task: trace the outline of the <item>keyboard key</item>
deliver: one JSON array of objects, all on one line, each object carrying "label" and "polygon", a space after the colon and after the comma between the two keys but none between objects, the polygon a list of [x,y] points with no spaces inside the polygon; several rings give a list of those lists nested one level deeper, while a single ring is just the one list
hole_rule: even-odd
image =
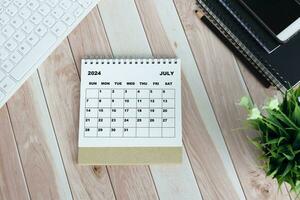
[{"label": "keyboard key", "polygon": [[24,6],[26,4],[26,0],[14,0],[14,4],[20,8]]},{"label": "keyboard key", "polygon": [[15,84],[15,83],[11,78],[7,77],[5,79],[0,82],[0,88],[6,92],[7,93],[9,92],[14,88]]},{"label": "keyboard key", "polygon": [[49,48],[53,45],[54,45],[56,41],[56,36],[51,33],[47,33],[44,38],[42,38],[38,44],[31,50],[11,72],[11,76],[17,80],[21,80],[24,75],[32,68],[32,63],[36,63],[39,59],[47,53],[49,52]]},{"label": "keyboard key", "polygon": [[52,12],[53,16],[58,19],[62,16],[64,12],[60,7],[56,7]]},{"label": "keyboard key", "polygon": [[3,25],[7,24],[9,20],[10,19],[8,15],[4,13],[3,12],[0,16],[0,24]]},{"label": "keyboard key", "polygon": [[65,14],[62,18],[62,19],[66,24],[70,26],[71,25],[72,25],[75,20],[75,18],[71,15],[67,13],[68,14]]},{"label": "keyboard key", "polygon": [[0,45],[3,45],[6,40],[4,36],[0,34]]},{"label": "keyboard key", "polygon": [[91,6],[89,5],[93,2],[90,0],[79,0],[79,3],[85,8],[87,8],[89,6]]},{"label": "keyboard key", "polygon": [[37,34],[38,35],[41,37],[44,36],[47,31],[47,29],[44,25],[40,24],[36,29],[35,31]]},{"label": "keyboard key", "polygon": [[4,60],[8,57],[9,53],[6,49],[0,47],[0,60]]},{"label": "keyboard key", "polygon": [[19,42],[23,41],[25,39],[25,35],[23,31],[19,30],[21,31],[19,31],[13,35],[14,39]]},{"label": "keyboard key", "polygon": [[22,55],[16,51],[12,54],[11,53],[10,59],[13,63],[17,64],[22,58]]},{"label": "keyboard key", "polygon": [[18,51],[22,53],[24,55],[28,53],[31,48],[30,45],[25,42],[24,42],[18,47]]},{"label": "keyboard key", "polygon": [[25,22],[23,26],[22,25],[22,29],[27,33],[30,33],[33,29],[34,27],[32,23],[28,21],[26,22]]},{"label": "keyboard key", "polygon": [[5,36],[7,37],[11,37],[15,31],[13,27],[10,25],[6,25],[8,26],[4,27],[2,31]]},{"label": "keyboard key", "polygon": [[2,101],[4,99],[5,95],[0,91],[0,101]]},{"label": "keyboard key", "polygon": [[11,61],[7,60],[3,62],[1,66],[1,68],[7,72],[7,73],[11,71],[14,65],[13,65]]},{"label": "keyboard key", "polygon": [[71,4],[72,5],[71,1],[67,0],[62,0],[60,3],[60,5],[63,9],[67,10],[66,9],[70,8]]},{"label": "keyboard key", "polygon": [[56,23],[54,26],[53,26],[51,30],[58,36],[62,35],[66,30],[66,28],[67,28],[65,24],[61,22]]},{"label": "keyboard key", "polygon": [[32,33],[27,39],[27,40],[29,43],[30,44],[33,46],[39,41],[39,38],[36,34]]},{"label": "keyboard key", "polygon": [[58,0],[48,0],[47,2],[51,7],[55,7],[58,3]]},{"label": "keyboard key", "polygon": [[11,39],[7,41],[4,46],[9,50],[12,51],[17,47],[17,43],[13,40]]},{"label": "keyboard key", "polygon": [[70,9],[68,9],[68,12],[71,13],[78,9],[80,7],[82,7],[79,3],[75,2],[74,1]]},{"label": "keyboard key", "polygon": [[44,20],[44,24],[50,28],[51,27],[55,24],[56,21],[52,16],[48,15]]},{"label": "keyboard key", "polygon": [[37,12],[33,14],[30,18],[31,22],[37,25],[38,24],[42,21],[42,16],[38,13]]},{"label": "keyboard key", "polygon": [[7,14],[11,16],[13,16],[17,13],[18,9],[15,5],[11,4],[7,7],[6,12]]},{"label": "keyboard key", "polygon": [[20,9],[19,15],[24,19],[28,19],[31,14],[31,12],[29,8],[25,7],[21,10]]},{"label": "keyboard key", "polygon": [[48,5],[44,4],[38,8],[39,12],[43,15],[46,16],[50,11],[50,7]]},{"label": "keyboard key", "polygon": [[23,20],[19,17],[18,16],[14,18],[11,22],[11,23],[16,29],[20,27],[23,23]]},{"label": "keyboard key", "polygon": [[1,71],[0,72],[0,81],[4,79],[5,78],[5,74]]},{"label": "keyboard key", "polygon": [[33,10],[37,9],[39,5],[38,1],[34,0],[30,0],[27,5],[29,9],[30,8],[32,10]]},{"label": "keyboard key", "polygon": [[2,0],[2,3],[1,1],[2,6],[7,7],[11,2],[11,0]]},{"label": "keyboard key", "polygon": [[75,10],[74,9],[74,14],[77,18],[78,17],[83,13],[83,8],[81,6],[79,7]]}]

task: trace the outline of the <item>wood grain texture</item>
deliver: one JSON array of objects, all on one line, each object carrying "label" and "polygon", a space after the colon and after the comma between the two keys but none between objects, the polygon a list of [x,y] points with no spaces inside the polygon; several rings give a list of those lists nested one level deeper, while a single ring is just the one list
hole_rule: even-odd
[{"label": "wood grain texture", "polygon": [[[108,41],[106,35],[98,10],[94,9],[81,25],[76,28],[73,33],[69,35],[69,40],[78,69],[80,70],[80,59],[85,55],[92,51],[97,53],[96,57],[97,56],[104,57],[112,57],[112,52]],[[148,167],[138,166],[126,166],[122,167],[114,166],[108,168],[109,174],[111,179],[115,194],[117,199],[152,199],[156,197],[156,193],[154,185],[151,177],[149,171]],[[129,190],[134,187],[139,188],[138,190]],[[93,38],[90,40],[85,38]]]},{"label": "wood grain texture", "polygon": [[[25,175],[27,181],[30,194],[32,199],[72,199],[71,193],[60,154],[55,135],[44,97],[39,78],[37,73],[34,73],[28,81],[19,89],[17,94],[12,97],[8,103],[8,108],[10,112],[10,116],[22,162]],[[20,123],[21,120],[27,123]],[[44,182],[46,184],[40,184]]]},{"label": "wood grain texture", "polygon": [[[265,104],[266,99],[270,98],[275,96],[279,98],[281,97],[282,93],[278,90],[275,87],[271,86],[268,88],[264,87],[249,70],[237,57],[236,59],[237,63],[243,79],[245,81],[247,89],[248,89],[249,95],[254,103],[255,104],[260,107]],[[288,184],[283,184],[282,186],[284,193],[286,189],[290,194],[290,198],[295,199],[299,199],[299,197],[295,193],[290,191],[290,188]]]},{"label": "wood grain texture", "polygon": [[[194,172],[198,180],[204,199],[211,198],[225,198],[238,199],[237,193],[231,182],[229,177],[223,174],[227,174],[224,170],[224,166],[219,156],[217,151],[208,134],[205,126],[200,116],[188,83],[185,78],[185,74],[190,72],[183,70],[184,73],[182,82],[183,92],[182,96],[183,104],[183,127],[184,141],[186,144],[187,151],[192,162],[192,166],[194,167]],[[160,19],[156,11],[156,8],[153,1],[149,0],[143,1],[136,0],[148,39],[153,52],[155,56],[164,55],[174,57],[175,55],[174,51],[168,39],[162,24],[158,23]],[[212,160],[207,159],[201,163],[201,167],[199,169],[199,156],[203,155],[207,155],[207,152],[199,153],[199,155],[192,150],[196,149],[198,153],[206,149],[210,154]],[[180,58],[184,55],[179,53],[176,55]],[[174,26],[178,29],[179,23]],[[188,128],[195,125],[192,130]],[[188,140],[193,137],[192,141]],[[184,61],[181,65],[185,65]],[[189,134],[189,138],[185,136]],[[201,138],[196,138],[201,135]],[[212,164],[214,163],[218,163],[217,165]],[[217,167],[217,168],[212,167],[213,165]],[[189,58],[193,60],[193,57]],[[215,183],[213,184],[207,184],[209,183]],[[196,130],[202,130],[200,131],[195,131]],[[223,167],[218,168],[219,166]]]},{"label": "wood grain texture", "polygon": [[[13,199],[106,199],[138,199],[186,199],[190,200],[203,199],[286,199],[295,198],[294,194],[289,194],[285,188],[279,193],[275,182],[266,178],[257,159],[258,153],[246,139],[255,136],[253,131],[239,131],[246,113],[236,105],[242,95],[249,95],[258,106],[264,102],[265,97],[278,94],[273,88],[265,89],[213,34],[198,20],[193,11],[196,7],[194,0],[102,0],[58,48],[52,54],[39,69],[20,89],[0,112],[0,199],[8,200]],[[182,73],[183,138],[185,148],[183,152],[183,162],[179,165],[131,166],[81,166],[77,164],[80,82],[80,59],[88,56],[113,57],[178,57],[182,59]]]},{"label": "wood grain texture", "polygon": [[[169,39],[174,51],[182,60],[182,69],[185,75],[194,97],[196,105],[203,121],[207,129],[210,136],[213,141],[218,152],[223,161],[226,170],[240,198],[242,199],[244,195],[242,190],[236,173],[223,137],[219,126],[217,121],[208,96],[200,73],[197,67],[195,60],[184,31],[181,25],[181,22],[177,12],[176,13],[176,8],[172,0],[168,0],[162,2],[158,0],[154,0],[155,5],[165,31]],[[166,9],[157,9],[162,6]]]},{"label": "wood grain texture", "polygon": [[177,8],[187,35],[189,40],[203,78],[212,103],[218,120],[222,129],[223,134],[231,154],[234,163],[247,198],[252,199],[290,199],[286,191],[278,194],[277,186],[273,181],[266,179],[261,171],[257,166],[260,164],[257,160],[258,153],[253,146],[249,144],[247,137],[253,137],[255,134],[249,131],[235,131],[241,128],[241,119],[245,119],[245,114],[236,104],[241,97],[248,94],[241,82],[240,74],[233,56],[215,36],[209,33],[209,30],[200,22],[196,16],[190,14],[194,8],[194,2],[189,0],[188,3],[179,0],[175,0]]},{"label": "wood grain texture", "polygon": [[71,48],[79,74],[81,73],[81,59],[88,57],[104,57],[111,58],[112,54],[109,42],[106,36],[105,29],[100,17],[98,8],[96,6],[90,13],[74,30],[69,36],[69,40]]},{"label": "wood grain texture", "polygon": [[[115,3],[114,5],[120,5],[114,7],[115,12],[123,13],[120,19],[114,17],[109,13],[102,15],[105,23],[105,19],[109,19],[110,24],[108,24],[107,29],[108,37],[112,40],[116,40],[119,44],[122,40],[123,45],[127,46],[132,54],[128,54],[127,56],[132,57],[152,57],[151,50],[147,41],[147,38],[144,32],[141,21],[138,20],[138,12],[135,6],[132,1],[124,1],[120,4]],[[181,166],[170,166],[166,167],[156,166],[150,166],[152,174],[158,193],[159,197],[163,199],[180,199],[189,197],[192,199],[197,199],[201,198],[192,170],[188,161],[188,159],[184,159]],[[117,53],[121,55],[125,55],[126,51],[119,49],[119,46],[112,46],[112,50],[116,49]],[[116,36],[116,35],[110,33],[110,31],[118,32],[122,29],[124,34]],[[124,37],[130,34],[134,35],[133,37],[125,39]],[[139,40],[144,42],[136,43],[135,38],[142,38]],[[140,51],[140,49],[143,49],[142,56]],[[111,24],[116,24],[110,28]],[[134,21],[128,19],[130,19],[137,19]],[[123,8],[126,4],[126,9]],[[130,29],[126,28],[130,26]],[[128,22],[131,24],[129,26]],[[189,186],[184,184],[189,184]]]},{"label": "wood grain texture", "polygon": [[242,77],[245,82],[246,86],[248,90],[249,94],[252,98],[256,105],[262,105],[267,102],[265,102],[267,98],[274,96],[278,96],[282,93],[272,86],[268,88],[265,88],[256,78],[249,70],[240,60],[236,58],[237,63],[241,72]]},{"label": "wood grain texture", "polygon": [[6,200],[15,199],[23,199],[25,200],[30,199],[29,193],[27,187],[26,181],[23,173],[22,166],[19,156],[17,147],[15,141],[14,134],[11,125],[9,116],[8,111],[6,105],[0,109],[0,138],[1,136],[0,145],[0,199]]},{"label": "wood grain texture", "polygon": [[54,128],[60,148],[66,171],[74,199],[114,199],[114,196],[111,184],[105,167],[91,166],[87,167],[77,165],[78,134],[79,114],[79,97],[80,81],[68,42],[65,39],[61,44],[44,63],[39,69],[40,76],[42,84],[47,101]]}]

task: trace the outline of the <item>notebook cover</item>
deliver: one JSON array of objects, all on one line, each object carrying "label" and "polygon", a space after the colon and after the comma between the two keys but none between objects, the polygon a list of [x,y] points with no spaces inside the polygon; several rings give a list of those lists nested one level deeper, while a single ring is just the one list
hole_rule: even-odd
[{"label": "notebook cover", "polygon": [[271,53],[269,53],[263,49],[259,43],[251,36],[247,30],[243,28],[238,20],[217,0],[198,0],[202,9],[208,18],[214,25],[238,50],[240,52],[251,62],[254,67],[274,85],[283,91],[299,83],[300,75],[300,67],[299,69],[300,58],[299,54],[300,50],[300,34],[297,35],[287,43],[282,45]]},{"label": "notebook cover", "polygon": [[231,15],[235,17],[235,18],[248,32],[257,42],[259,44],[269,53],[270,53],[275,50],[281,45],[266,29],[256,22],[256,19],[246,10],[244,8],[238,1],[239,0],[219,0],[219,1],[227,10]]}]

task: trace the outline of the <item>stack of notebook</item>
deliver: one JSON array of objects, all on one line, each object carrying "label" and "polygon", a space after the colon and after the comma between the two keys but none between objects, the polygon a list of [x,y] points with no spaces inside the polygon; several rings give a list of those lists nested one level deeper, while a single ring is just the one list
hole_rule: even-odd
[{"label": "stack of notebook", "polygon": [[217,31],[219,36],[220,36],[232,47],[244,58],[251,64],[262,77],[282,91],[284,91],[292,87],[296,87],[299,83],[300,79],[300,34],[298,34],[286,43],[280,43],[261,26],[251,14],[247,12],[239,2],[235,0],[198,0],[200,8],[206,14],[203,18],[204,22],[213,30]]}]

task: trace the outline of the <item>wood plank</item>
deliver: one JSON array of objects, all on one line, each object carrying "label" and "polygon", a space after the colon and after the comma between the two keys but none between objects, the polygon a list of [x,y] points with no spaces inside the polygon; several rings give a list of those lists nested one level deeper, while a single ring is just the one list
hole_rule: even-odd
[{"label": "wood plank", "polygon": [[77,163],[78,139],[79,109],[79,99],[80,81],[70,48],[67,40],[64,40],[61,44],[44,63],[39,69],[39,73],[53,123],[54,128],[61,151],[62,156],[73,196],[76,199],[114,199],[114,195],[107,171],[105,167],[93,166],[79,166]]},{"label": "wood plank", "polygon": [[32,199],[39,199],[43,198],[56,199],[72,199],[72,196],[67,179],[53,128],[44,97],[39,78],[37,73],[34,73],[31,77],[8,102],[8,107],[21,159],[30,194]]},{"label": "wood plank", "polygon": [[[110,45],[106,37],[105,31],[98,10],[94,9],[81,25],[79,25],[69,37],[70,44],[76,61],[78,69],[80,65],[80,60],[84,55],[95,54],[102,57],[112,57],[112,53],[110,47]],[[115,194],[117,199],[153,199],[157,198],[155,188],[148,167],[140,166],[114,166],[108,168],[111,179],[114,189]]]},{"label": "wood plank", "polygon": [[26,182],[23,171],[21,162],[19,156],[18,151],[13,132],[8,112],[6,105],[0,109],[0,125],[1,129],[0,134],[1,139],[0,142],[0,199],[6,200],[15,199],[30,199],[29,193],[27,187]]},{"label": "wood plank", "polygon": [[281,92],[276,89],[276,88],[272,86],[268,88],[264,87],[249,70],[239,59],[235,58],[239,67],[242,77],[245,82],[250,95],[254,102],[258,105],[263,105],[268,97],[276,96],[281,94]]},{"label": "wood plank", "polygon": [[110,45],[106,36],[106,33],[99,14],[98,8],[94,8],[90,13],[76,28],[69,36],[69,40],[71,48],[79,74],[81,74],[81,59],[88,57],[96,57],[111,58],[112,54],[111,50]]},{"label": "wood plank", "polygon": [[[272,86],[268,88],[261,84],[261,82],[257,80],[257,79],[241,61],[236,57],[235,58],[236,60],[243,79],[249,92],[249,94],[253,101],[256,105],[261,106],[265,104],[266,99],[270,98],[275,96],[280,98],[282,94],[279,90]],[[284,184],[286,185],[283,185],[289,193],[291,198],[294,199],[298,199],[297,195],[296,193],[288,191],[290,190],[290,186],[288,184]]]},{"label": "wood plank", "polygon": [[[139,57],[152,57],[151,50],[148,44],[146,35],[145,34],[137,11],[133,1],[114,1],[114,12],[119,14],[117,16],[113,14],[107,4],[100,9],[108,35],[109,41],[116,41],[110,43],[113,51],[116,56]],[[180,199],[188,197],[191,199],[200,199],[201,197],[191,168],[185,153],[183,161],[183,164],[175,166],[150,166],[151,172],[155,182],[159,197],[162,199]],[[114,33],[122,32],[122,34],[114,34]],[[128,47],[125,49],[122,47],[124,46]],[[136,38],[139,38],[137,43]],[[132,36],[128,38],[129,34]]]},{"label": "wood plank", "polygon": [[211,137],[214,142],[219,153],[223,161],[227,171],[230,174],[231,180],[236,186],[236,190],[239,191],[240,197],[243,196],[240,186],[238,188],[239,182],[225,143],[222,134],[215,116],[200,73],[197,67],[194,57],[187,40],[175,7],[173,1],[169,0],[162,2],[155,0],[154,1],[157,8],[160,4],[166,9],[157,9],[159,15],[163,26],[166,33],[170,41],[170,44],[177,56],[181,57],[183,64],[182,69],[185,75],[191,89],[191,92],[196,100],[197,98],[196,105],[205,124]]},{"label": "wood plank", "polygon": [[197,185],[196,179],[195,179],[191,165],[187,153],[184,147],[183,152],[182,164],[176,165],[166,165],[162,166],[154,165],[150,166],[151,171],[160,199],[168,199],[179,200],[183,199],[196,200],[201,200],[202,196]]},{"label": "wood plank", "polygon": [[[143,33],[143,29],[139,31],[138,26],[134,28],[132,24],[139,24],[140,22],[138,21],[132,22],[132,20],[130,21],[130,25],[128,24],[128,20],[126,21],[124,20],[123,24],[122,22],[122,27],[119,27],[120,25],[118,27],[118,29],[126,30],[127,30],[127,26],[129,26],[131,31],[133,29],[137,31],[131,32],[132,37],[128,38],[125,39],[125,38],[128,33],[123,34],[118,36],[117,40],[118,38],[119,43],[126,41],[130,41],[131,42],[127,45],[126,46],[134,47],[139,44],[136,44],[133,38],[142,37]],[[124,9],[124,5],[120,4],[114,4],[120,6],[120,10],[122,10],[123,8],[122,16],[118,16],[116,17],[112,16],[106,17],[110,20],[111,24],[117,24],[119,18],[122,19],[126,19],[126,17],[127,17],[134,14],[135,12],[134,8],[130,9],[127,6],[131,4],[128,2],[123,3],[127,5],[126,9]],[[146,54],[144,53],[145,49],[149,50],[148,51],[148,54],[151,55],[151,52],[149,47],[147,46],[142,46],[144,47],[139,49],[144,49],[144,51],[141,53]],[[110,33],[109,27],[105,26],[108,34],[108,38],[110,39],[111,35],[115,35]],[[129,54],[128,56],[135,56],[140,54],[137,52],[132,55]],[[118,52],[122,54],[123,56],[127,52],[123,52],[122,50]],[[118,6],[117,8],[115,5],[114,10],[118,10]],[[106,26],[105,22],[105,18],[103,14],[104,23]],[[128,11],[128,13],[125,13],[124,10]],[[153,170],[151,170],[153,175],[154,175]],[[107,8],[106,11],[108,10],[112,10],[105,7]],[[157,188],[159,192],[159,187],[157,187]],[[133,18],[135,17],[131,17],[131,19]],[[114,49],[113,44],[112,47]],[[103,11],[105,11],[104,8]],[[161,194],[160,192],[159,195]]]},{"label": "wood plank", "polygon": [[256,134],[250,131],[235,131],[243,126],[241,120],[245,118],[245,113],[236,104],[241,97],[247,94],[245,88],[241,82],[240,74],[236,67],[236,63],[233,56],[215,36],[199,20],[196,16],[192,14],[196,6],[194,1],[190,0],[186,1],[178,0],[174,0],[180,16],[200,71],[204,81],[223,134],[244,190],[247,198],[252,199],[289,199],[287,192],[277,193],[277,186],[273,181],[266,179],[264,175],[258,167],[259,163],[257,159],[257,152],[251,144],[249,144],[247,137],[252,137]]},{"label": "wood plank", "polygon": [[[220,129],[210,102],[200,74],[195,61],[180,20],[173,1],[171,0],[161,1],[157,0],[153,0],[162,25],[166,34],[169,39],[171,46],[176,55],[182,59],[182,69],[185,75],[193,96],[196,100],[195,102],[202,119],[215,146],[222,160],[227,173],[240,199],[244,199],[244,195],[231,159],[225,143]],[[144,7],[151,7],[149,5]],[[158,9],[162,7],[165,9]]]},{"label": "wood plank", "polygon": [[[131,1],[116,1],[114,11],[120,15],[115,17],[111,12],[102,13],[109,10],[106,4],[106,9],[100,9],[105,23],[105,18],[107,21],[106,28],[110,41],[115,40],[116,42],[111,44],[113,51],[117,56],[121,55],[125,55],[129,57],[152,57],[150,48],[136,9],[135,4]],[[163,199],[178,199],[185,195],[191,196],[194,200],[201,197],[188,162],[183,164],[183,165],[175,167],[169,166],[170,167],[152,166],[150,167],[158,192],[159,197]],[[126,49],[120,48],[120,43],[129,48]],[[189,188],[183,184],[189,182],[190,186]],[[121,32],[122,29],[122,34],[117,35],[113,32]],[[132,35],[130,39],[126,38],[128,35]],[[118,24],[116,27],[109,24]],[[179,180],[179,177],[183,177],[184,179]],[[175,182],[168,182],[168,180],[172,180]],[[123,9],[125,5],[127,9]],[[134,38],[138,38],[139,42]],[[187,158],[183,161],[188,161]]]},{"label": "wood plank", "polygon": [[[191,87],[195,88],[200,85],[203,84],[193,57],[184,35],[176,10],[172,1],[167,1],[161,2],[148,0],[144,1],[136,0],[147,36],[153,52],[156,56],[160,55],[175,56],[175,54],[182,59],[182,68],[184,75],[190,79],[189,82],[194,84],[192,87],[184,77],[183,79],[183,86],[187,92],[187,94],[183,96],[183,109],[186,114],[183,121],[185,133],[184,141],[194,168],[194,172],[198,178],[201,190],[204,198],[211,198],[215,195],[219,195],[219,197],[228,195],[228,193],[233,194],[231,198],[235,195],[239,193],[239,199],[243,199],[244,196],[226,148],[223,151],[221,155],[225,155],[224,151],[227,152],[228,158],[232,167],[231,171],[235,175],[231,178],[231,172],[223,178],[223,183],[219,177],[224,176],[226,168],[222,162],[214,144],[212,142],[204,124],[203,124],[202,119],[204,115],[200,116],[195,99],[194,93],[199,92],[208,99],[204,87],[202,91],[196,90],[192,94]],[[204,153],[201,147],[204,149],[210,149],[210,157],[215,158],[214,163],[202,161],[207,159],[208,152]],[[190,134],[199,129],[204,130],[200,137],[198,138]],[[210,167],[217,161],[221,162],[220,169],[216,170]],[[204,157],[194,154],[194,150],[202,151]],[[198,75],[197,80],[191,80],[191,73]],[[196,103],[195,105],[189,106],[184,101]],[[229,182],[233,180],[229,179],[236,177],[236,184]],[[196,113],[192,121],[190,117],[191,113]],[[177,45],[171,46],[171,45],[168,39],[169,39]],[[208,185],[207,182],[215,182],[215,185]],[[199,161],[201,160],[203,167],[199,167]],[[220,134],[224,147],[225,145],[221,133]],[[204,180],[209,177],[213,180],[211,181]],[[210,176],[203,175],[203,170]],[[206,106],[211,107],[209,100]],[[165,8],[163,9],[159,9],[159,5]],[[222,184],[224,184],[225,191],[223,190]],[[214,191],[220,190],[219,194]],[[190,56],[185,56],[189,53],[190,51]],[[194,126],[194,130],[189,128]],[[211,175],[216,173],[216,177]],[[190,98],[185,99],[186,95]],[[215,131],[218,126],[216,122],[216,126]],[[186,69],[188,65],[190,69]],[[194,140],[190,140],[190,138],[194,138]]]},{"label": "wood plank", "polygon": [[149,200],[159,199],[155,190],[155,187],[152,179],[150,169],[146,166],[109,166],[110,177],[113,184],[116,196],[117,199],[124,200],[128,199],[129,200],[138,200],[142,199]]}]

